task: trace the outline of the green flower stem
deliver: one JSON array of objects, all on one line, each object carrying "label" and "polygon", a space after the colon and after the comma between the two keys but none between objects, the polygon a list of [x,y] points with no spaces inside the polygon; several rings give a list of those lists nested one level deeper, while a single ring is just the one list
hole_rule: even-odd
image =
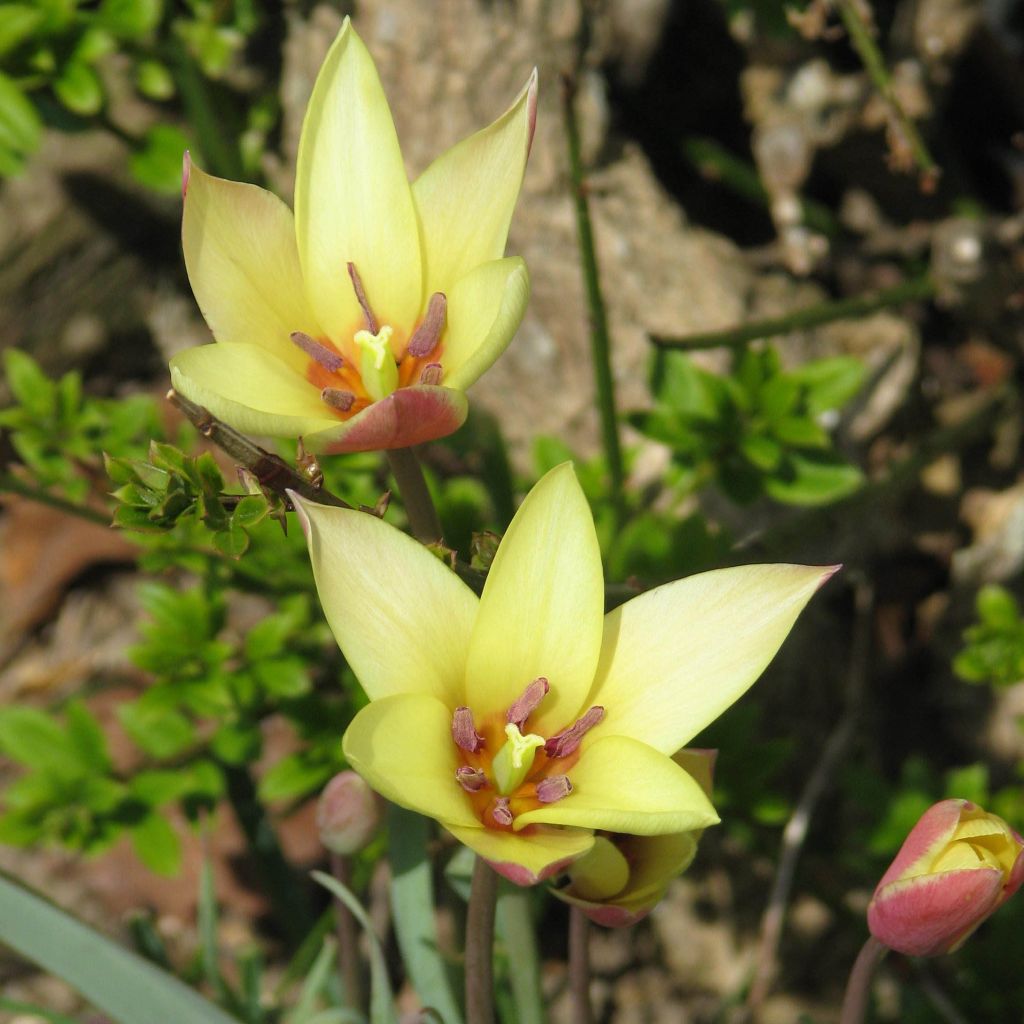
[{"label": "green flower stem", "polygon": [[466,1024],[494,1024],[493,947],[498,876],[482,857],[476,856],[472,880],[466,928],[465,975],[466,997]]},{"label": "green flower stem", "polygon": [[743,346],[751,341],[785,334],[792,331],[812,328],[840,320],[865,317],[877,311],[911,301],[928,299],[935,295],[936,286],[929,277],[921,277],[906,281],[892,288],[873,294],[821,303],[777,317],[768,318],[725,329],[695,333],[676,338],[652,335],[651,342],[660,347],[691,351]]},{"label": "green flower stem", "polygon": [[256,787],[248,769],[244,766],[222,765],[226,782],[228,799],[245,837],[263,889],[271,905],[275,920],[283,933],[287,944],[292,951],[299,948],[305,936],[315,923],[307,900],[296,875],[284,855],[277,836],[263,806],[258,797]]},{"label": "green flower stem", "polygon": [[[344,991],[345,1005],[357,1012],[363,1011],[362,973],[358,945],[358,931],[355,919],[348,908],[338,899],[334,904],[335,920],[335,928],[338,944],[338,963]],[[332,852],[330,856],[331,874],[347,889],[352,890],[352,877],[351,862],[349,858]]]},{"label": "green flower stem", "polygon": [[873,37],[871,29],[864,19],[860,7],[863,0],[838,0],[837,5],[843,22],[851,41],[875,87],[888,105],[911,151],[914,161],[921,173],[920,183],[922,191],[930,192],[934,190],[940,172],[915,124],[903,109],[896,95],[882,54]]},{"label": "green flower stem", "polygon": [[849,976],[842,1006],[839,1024],[860,1024],[864,1021],[868,1003],[871,983],[876,969],[889,951],[887,947],[870,935],[857,957]]},{"label": "green flower stem", "polygon": [[416,453],[410,447],[386,451],[388,462],[397,484],[413,534],[422,542],[427,544],[442,541],[443,536],[439,520]]},{"label": "green flower stem", "polygon": [[76,503],[25,483],[11,473],[0,472],[0,493],[6,492],[16,494],[28,500],[45,505],[87,521],[107,527],[111,527],[111,517],[105,513],[87,506]]},{"label": "green flower stem", "polygon": [[610,352],[611,346],[605,302],[603,298],[582,160],[579,130],[575,110],[575,85],[567,77],[563,82],[563,108],[569,160],[571,184],[575,207],[581,263],[589,312],[591,347],[604,452],[610,474],[612,504],[621,523],[624,512],[624,469],[618,426]]},{"label": "green flower stem", "polygon": [[590,994],[589,920],[578,907],[571,906],[569,910],[569,979],[572,1005],[571,1012],[572,1024],[593,1024],[593,1017]]},{"label": "green flower stem", "polygon": [[499,944],[505,948],[508,964],[508,975],[514,1003],[517,1024],[546,1024],[536,930],[532,910],[534,890],[503,881],[499,887],[496,923]]}]

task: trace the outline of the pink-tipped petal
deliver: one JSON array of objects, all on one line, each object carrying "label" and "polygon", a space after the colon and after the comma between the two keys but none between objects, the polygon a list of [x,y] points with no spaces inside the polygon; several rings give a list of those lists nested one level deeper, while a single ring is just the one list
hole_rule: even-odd
[{"label": "pink-tipped petal", "polygon": [[966,800],[953,798],[938,802],[925,812],[908,835],[897,855],[876,888],[876,896],[890,883],[902,878],[923,873],[927,868],[927,862],[933,859],[946,845],[953,836],[963,812],[973,810],[975,805]]},{"label": "pink-tipped petal", "polygon": [[421,385],[397,390],[333,429],[318,436],[306,436],[307,448],[333,454],[409,447],[450,435],[462,425],[468,412],[468,402],[462,393],[443,387]]},{"label": "pink-tipped petal", "polygon": [[1003,886],[1003,874],[995,868],[976,868],[915,877],[893,882],[879,889],[868,908],[867,919],[872,935],[891,949],[912,956],[933,956],[949,952],[962,942],[1000,903]]}]

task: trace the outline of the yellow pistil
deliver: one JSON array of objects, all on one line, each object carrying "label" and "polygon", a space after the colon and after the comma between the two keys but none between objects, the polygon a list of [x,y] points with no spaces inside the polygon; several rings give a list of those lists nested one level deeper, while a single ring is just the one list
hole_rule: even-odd
[{"label": "yellow pistil", "polygon": [[354,340],[360,351],[360,371],[362,382],[368,395],[375,401],[379,401],[395,391],[398,386],[398,369],[390,347],[390,341],[393,331],[389,325],[383,325],[376,334],[363,329],[354,334]]},{"label": "yellow pistil", "polygon": [[510,723],[504,728],[508,740],[497,753],[492,762],[492,773],[498,792],[504,796],[510,795],[524,782],[532,767],[534,761],[536,750],[544,746],[545,741],[543,737],[530,733],[523,735],[516,724]]}]

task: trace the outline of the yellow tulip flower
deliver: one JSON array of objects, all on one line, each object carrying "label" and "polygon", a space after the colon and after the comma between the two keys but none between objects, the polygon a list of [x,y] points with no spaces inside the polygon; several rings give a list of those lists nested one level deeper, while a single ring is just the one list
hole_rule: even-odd
[{"label": "yellow tulip flower", "polygon": [[373,516],[293,498],[303,521],[321,602],[338,643],[371,700],[354,718],[344,737],[343,749],[350,765],[386,798],[436,820],[509,879],[527,885],[549,876],[592,848],[595,830],[646,836],[694,832],[719,821],[700,784],[670,756],[738,698],[769,663],[807,601],[835,568],[762,564],[707,572],[653,589],[605,615],[600,551],[590,511],[570,463],[548,472],[526,497],[499,546],[480,598],[426,548]]},{"label": "yellow tulip flower", "polygon": [[243,433],[302,438],[310,451],[341,452],[403,447],[452,433],[468,413],[464,392],[501,354],[521,322],[529,294],[529,276],[520,257],[503,258],[510,221],[521,185],[536,117],[536,71],[512,106],[491,125],[446,151],[410,184],[390,112],[373,60],[347,18],[318,75],[304,120],[298,155],[294,215],[275,195],[255,186],[216,178],[185,162],[182,245],[192,289],[218,344],[190,348],[171,359],[173,387]]}]

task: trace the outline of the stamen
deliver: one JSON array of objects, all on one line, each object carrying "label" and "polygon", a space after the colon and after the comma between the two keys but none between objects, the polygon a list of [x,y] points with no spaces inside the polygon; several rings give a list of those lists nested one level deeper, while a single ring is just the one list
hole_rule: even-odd
[{"label": "stamen", "polygon": [[539,801],[546,804],[557,802],[570,794],[573,790],[572,783],[566,775],[558,775],[545,778],[536,785],[536,796]]},{"label": "stamen", "polygon": [[558,758],[567,756],[576,751],[582,741],[583,736],[591,729],[601,722],[604,716],[604,708],[600,706],[593,706],[582,717],[566,730],[548,739],[545,745],[545,753],[551,758]]},{"label": "stamen", "polygon": [[452,733],[454,741],[459,748],[471,753],[475,753],[485,745],[484,737],[476,732],[471,710],[464,705],[455,709],[452,722]]},{"label": "stamen", "polygon": [[306,333],[299,331],[290,333],[290,340],[320,365],[330,371],[335,372],[341,369],[344,364],[341,356]]},{"label": "stamen", "polygon": [[420,384],[436,386],[440,384],[443,374],[443,369],[441,363],[428,363],[422,370],[419,381]]},{"label": "stamen", "polygon": [[482,770],[468,766],[461,766],[455,771],[456,779],[462,787],[468,792],[476,792],[486,787],[488,783],[487,776]]},{"label": "stamen", "polygon": [[445,294],[441,292],[436,292],[431,296],[424,319],[414,333],[407,346],[407,353],[416,357],[423,357],[429,355],[438,344],[445,325],[447,300]]},{"label": "stamen", "polygon": [[513,821],[513,816],[509,806],[509,799],[506,797],[498,797],[493,802],[489,810],[491,818],[497,825],[506,827],[511,825]]},{"label": "stamen", "polygon": [[347,267],[356,297],[364,315],[367,328],[371,334],[377,334],[379,330],[379,325],[369,305],[362,282],[353,262],[348,262]]},{"label": "stamen", "polygon": [[545,677],[538,677],[528,685],[521,697],[515,701],[508,711],[506,717],[507,722],[515,724],[521,729],[529,716],[539,705],[550,689],[548,681]]},{"label": "stamen", "polygon": [[352,406],[356,397],[353,392],[342,389],[330,387],[325,387],[321,392],[321,400],[326,404],[342,411],[348,411]]}]

